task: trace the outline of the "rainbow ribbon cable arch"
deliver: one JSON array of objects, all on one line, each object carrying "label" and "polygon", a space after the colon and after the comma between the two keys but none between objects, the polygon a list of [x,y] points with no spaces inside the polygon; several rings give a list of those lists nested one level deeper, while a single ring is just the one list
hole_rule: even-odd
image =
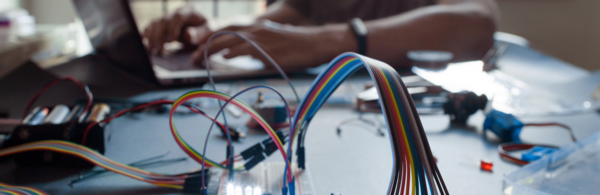
[{"label": "rainbow ribbon cable arch", "polygon": [[394,160],[393,172],[388,190],[388,195],[405,194],[449,194],[436,164],[412,99],[398,73],[390,66],[382,62],[353,53],[344,53],[332,61],[325,71],[318,76],[306,96],[300,104],[296,112],[293,122],[290,143],[288,147],[288,155],[290,155],[293,138],[298,135],[298,149],[304,151],[304,137],[308,125],[315,114],[337,87],[347,78],[362,67],[366,68],[373,80],[378,92],[380,104],[387,124]]}]

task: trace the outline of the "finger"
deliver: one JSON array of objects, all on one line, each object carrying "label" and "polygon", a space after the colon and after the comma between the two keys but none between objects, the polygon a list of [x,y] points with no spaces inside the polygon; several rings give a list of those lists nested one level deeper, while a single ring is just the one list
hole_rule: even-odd
[{"label": "finger", "polygon": [[149,37],[151,36],[151,32],[152,24],[149,25],[149,26],[145,28],[143,33],[142,34],[142,39],[144,43],[145,48],[149,51],[150,49],[150,44]]},{"label": "finger", "polygon": [[186,28],[182,37],[182,41],[189,44],[198,45],[202,42],[199,41],[207,38],[206,37],[210,36],[212,33],[208,27],[209,26],[203,25],[205,26],[195,27],[190,27]]},{"label": "finger", "polygon": [[166,41],[169,42],[177,40],[180,37],[183,26],[185,22],[179,14],[174,14],[171,19],[168,23],[168,27],[166,30],[167,34],[166,38],[167,37]]},{"label": "finger", "polygon": [[239,56],[246,55],[251,55],[254,51],[252,47],[249,43],[243,43],[239,45],[231,48],[229,49],[229,53],[223,56],[224,58],[229,59]]},{"label": "finger", "polygon": [[149,41],[151,50],[153,54],[158,54],[163,51],[162,50],[164,44],[166,27],[166,21],[163,19],[161,19],[160,22],[157,22],[156,26],[152,32],[151,36]]},{"label": "finger", "polygon": [[[209,45],[207,53],[207,56],[209,56],[224,49],[229,48],[235,47],[237,45],[243,42],[243,40],[236,36],[227,34],[228,35],[224,35],[214,38],[210,43],[206,43],[211,45]],[[206,48],[206,44],[204,44],[199,47],[199,48],[195,53],[193,60],[198,63],[202,61],[204,59],[204,55]]]},{"label": "finger", "polygon": [[229,59],[234,58],[240,56],[249,55],[253,58],[262,61],[265,66],[263,67],[267,69],[274,67],[270,61],[255,48],[249,43],[244,43],[232,48],[230,48],[229,53],[223,56],[224,58]]},{"label": "finger", "polygon": [[147,40],[147,47],[148,51],[152,51],[154,48],[154,37],[156,33],[154,32],[158,30],[157,27],[158,26],[160,22],[157,20],[155,21],[154,21],[145,29],[144,36]]},{"label": "finger", "polygon": [[210,35],[218,33],[225,31],[242,31],[247,29],[251,27],[250,26],[232,25],[227,27],[226,27],[215,32],[211,34],[200,39],[199,43],[206,43],[206,42],[210,36]]}]

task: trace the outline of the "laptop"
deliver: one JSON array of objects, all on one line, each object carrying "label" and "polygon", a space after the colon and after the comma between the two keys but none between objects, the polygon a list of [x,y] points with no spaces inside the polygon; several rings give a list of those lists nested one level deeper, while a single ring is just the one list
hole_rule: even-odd
[{"label": "laptop", "polygon": [[[191,62],[191,51],[174,52],[168,55],[158,56],[151,56],[146,50],[134,19],[128,0],[72,0],[94,49],[96,56],[123,70],[127,73],[153,83],[165,86],[198,83],[209,81],[207,70]],[[261,61],[248,56],[242,56],[231,59],[225,59],[221,52],[209,57],[211,70],[211,74],[215,80],[221,80],[241,78],[257,77],[266,75],[277,74],[276,69],[266,69]]]}]

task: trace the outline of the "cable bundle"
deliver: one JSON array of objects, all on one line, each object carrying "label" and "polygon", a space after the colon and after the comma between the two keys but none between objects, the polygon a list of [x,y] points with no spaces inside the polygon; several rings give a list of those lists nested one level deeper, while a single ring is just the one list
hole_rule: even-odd
[{"label": "cable bundle", "polygon": [[[210,98],[227,101],[227,103],[231,103],[250,115],[253,118],[262,126],[275,142],[276,145],[285,159],[286,155],[282,142],[276,134],[276,133],[260,115],[253,109],[249,106],[238,100],[226,94],[219,92],[208,90],[198,90],[196,91],[192,91],[185,94],[178,98],[173,104],[171,109],[169,121],[172,133],[175,139],[178,144],[188,155],[201,164],[203,164],[203,156],[184,141],[177,131],[177,130],[173,122],[173,115],[177,107],[181,105],[187,101],[191,99],[198,98]],[[206,164],[216,167],[221,168],[227,168],[223,166],[208,159],[206,159]],[[273,89],[269,87],[258,86],[256,87],[249,88],[237,94],[238,95],[242,93],[251,89],[260,87]],[[219,114],[226,105],[228,104],[224,104],[221,108]],[[242,169],[236,169],[239,170],[244,170]]]},{"label": "cable bundle", "polygon": [[164,187],[179,189],[183,189],[183,185],[188,175],[186,174],[172,175],[165,175],[153,173],[139,169],[116,162],[84,146],[70,142],[53,140],[54,141],[42,141],[29,143],[0,150],[0,157],[17,153],[29,151],[39,150],[52,151],[77,156],[105,169],[131,178]]},{"label": "cable bundle", "polygon": [[[304,100],[300,104],[293,121],[290,136],[298,135],[298,162],[300,167],[304,167],[304,146],[303,139],[308,125],[315,114],[325,101],[341,83],[353,73],[363,66],[368,70],[376,86],[380,100],[380,104],[387,124],[394,157],[394,166],[389,188],[387,194],[449,194],[437,167],[412,99],[397,72],[390,66],[382,62],[352,53],[346,53],[339,56],[331,62],[327,69],[320,74],[313,84]],[[288,149],[288,159],[291,159],[291,142],[295,139],[291,137]],[[289,186],[294,186],[292,181]]]},{"label": "cable bundle", "polygon": [[9,184],[0,183],[0,194],[13,195],[46,195],[48,194],[44,192],[36,189],[34,188],[17,186],[7,185]]}]

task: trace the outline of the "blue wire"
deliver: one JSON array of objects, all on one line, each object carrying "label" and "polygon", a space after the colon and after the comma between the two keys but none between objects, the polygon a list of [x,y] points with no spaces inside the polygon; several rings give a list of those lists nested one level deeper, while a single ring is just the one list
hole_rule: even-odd
[{"label": "blue wire", "polygon": [[[236,36],[241,39],[247,42],[262,54],[276,69],[287,82],[291,88],[298,102],[300,102],[299,96],[295,89],[290,80],[282,69],[275,60],[270,57],[264,50],[253,41],[240,34],[236,32],[230,31],[221,31],[210,36],[207,41],[205,45],[204,56],[205,63],[207,67],[207,70],[210,82],[212,86],[214,91],[217,91],[210,71],[208,56],[208,48],[210,43],[213,38],[221,35],[230,34]],[[231,154],[230,159],[230,167],[229,165],[230,173],[230,178],[233,178],[233,154]],[[227,128],[227,124],[226,120],[225,115],[223,115],[225,125]],[[231,140],[230,136],[231,135],[227,134],[228,140]],[[234,151],[231,145],[230,147],[230,151]],[[218,101],[220,106],[222,102]],[[288,115],[290,114],[288,109]],[[287,150],[290,152],[291,154],[291,150]],[[285,159],[286,161],[289,159]]]},{"label": "blue wire", "polygon": [[[417,154],[418,154],[416,150],[416,144],[414,140],[414,136],[412,132],[412,128],[410,128],[410,124],[408,122],[407,115],[406,113],[404,104],[400,103],[401,104],[398,104],[400,112],[401,112],[400,116],[401,116],[407,137],[409,142],[409,150],[410,148],[412,154]],[[422,191],[426,189],[424,189],[422,177],[422,167],[418,166],[415,166],[416,172],[417,182],[421,184],[420,187],[415,189],[417,194],[418,194],[420,189]],[[390,82],[392,86],[391,88],[393,93],[395,97],[401,97],[399,92],[397,89],[395,82]],[[389,71],[383,69],[383,73],[386,78],[393,78]],[[413,163],[416,165],[420,165],[420,159],[418,155],[414,158],[413,159]],[[397,99],[396,102],[401,102],[401,100]]]},{"label": "blue wire", "polygon": [[[276,93],[283,101],[285,105],[288,114],[289,113],[290,113],[289,105],[288,104],[281,93],[280,93],[275,89],[269,86],[259,85],[260,86],[255,86],[247,88],[237,93],[228,100],[226,101],[224,105],[222,105],[215,118],[219,116],[227,105],[232,101],[238,96],[250,90],[254,89],[263,88],[268,89]],[[216,121],[217,120],[213,120],[209,129],[207,135],[204,146],[203,153],[204,154],[206,154],[207,146],[208,141],[210,137],[210,134],[213,128]],[[205,167],[205,159],[207,158],[203,158],[202,165],[202,173],[204,173]],[[204,174],[202,174],[202,183],[203,187],[205,185],[204,180]],[[291,117],[288,118],[290,124],[292,122]],[[227,131],[228,136],[229,135],[229,131]],[[286,162],[287,164],[287,159],[284,159]],[[231,155],[232,157],[233,155],[233,151]],[[234,172],[230,172],[230,176],[232,173]],[[229,164],[232,166],[233,163]],[[232,179],[232,177],[229,178]]]},{"label": "blue wire", "polygon": [[[350,65],[345,67],[333,77],[331,81],[326,85],[321,93],[317,95],[313,104],[309,110],[306,115],[305,121],[309,120],[315,115],[318,110],[330,96],[348,76],[359,70],[359,68],[362,63],[360,60],[356,60]],[[318,76],[313,83],[309,91],[312,91],[327,72],[331,70],[333,66],[339,62],[334,60],[327,68],[323,73]],[[290,123],[291,131],[290,136],[290,140],[295,133],[296,129],[295,125],[298,125],[295,123]],[[292,159],[292,143],[288,147],[288,160]],[[287,172],[284,172],[283,182],[287,184]],[[298,108],[300,108],[306,103],[307,99],[306,97],[300,104]],[[285,169],[287,170],[290,169],[290,165],[286,163]],[[349,56],[341,56],[343,57],[338,57],[340,60]],[[298,116],[300,109],[298,109],[295,116]],[[311,94],[307,94],[308,97]]]},{"label": "blue wire", "polygon": [[[230,181],[233,177],[233,163],[234,159],[232,142],[231,136],[229,132],[228,124],[225,115],[223,115],[225,130],[228,141],[228,146],[231,153],[229,157],[229,166],[228,164],[229,175]],[[215,83],[210,70],[210,64],[208,58],[208,48],[212,39],[218,36],[222,35],[222,33],[217,33],[215,34],[214,34],[209,37],[205,46],[205,53],[204,51],[205,62],[206,68],[210,83],[214,91],[218,91],[216,89]],[[204,172],[201,173],[203,178],[202,181],[204,187]],[[222,106],[221,101],[217,100],[217,103],[218,101],[220,107]],[[204,159],[203,161],[203,171],[204,171]],[[219,116],[217,116],[214,121],[216,121],[218,117]],[[204,156],[205,152],[203,152]]]}]

